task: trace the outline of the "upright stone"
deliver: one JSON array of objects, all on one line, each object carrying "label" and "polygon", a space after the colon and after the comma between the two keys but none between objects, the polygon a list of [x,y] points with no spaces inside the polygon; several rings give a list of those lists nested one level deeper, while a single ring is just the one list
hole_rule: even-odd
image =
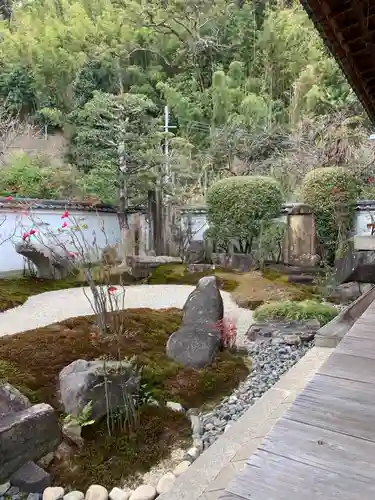
[{"label": "upright stone", "polygon": [[220,323],[223,318],[223,301],[218,287],[216,278],[212,276],[201,278],[196,288],[189,296],[183,308],[183,318],[181,327],[169,337],[167,344],[166,351],[168,356],[175,361],[187,367],[201,368],[212,362],[220,345]]}]

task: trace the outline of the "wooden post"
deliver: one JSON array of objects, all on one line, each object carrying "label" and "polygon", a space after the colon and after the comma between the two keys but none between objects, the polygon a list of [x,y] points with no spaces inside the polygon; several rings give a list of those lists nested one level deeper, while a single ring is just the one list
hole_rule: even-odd
[{"label": "wooden post", "polygon": [[156,240],[155,217],[155,192],[154,190],[150,190],[149,192],[148,190],[148,204],[149,226],[149,233],[150,251],[156,253]]}]

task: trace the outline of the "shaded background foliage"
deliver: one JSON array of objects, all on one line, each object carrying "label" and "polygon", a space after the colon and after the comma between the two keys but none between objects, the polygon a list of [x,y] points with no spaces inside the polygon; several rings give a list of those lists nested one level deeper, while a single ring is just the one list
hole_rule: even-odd
[{"label": "shaded background foliage", "polygon": [[[70,180],[77,196],[94,196],[105,201],[118,202],[119,170],[119,144],[123,144],[128,167],[129,195],[137,201],[145,200],[146,192],[160,178],[164,161],[162,152],[165,135],[162,131],[163,107],[168,103],[171,121],[169,166],[173,175],[161,179],[169,195],[179,199],[202,200],[212,182],[224,177],[240,175],[271,175],[280,182],[286,201],[298,199],[298,189],[305,174],[315,168],[337,166],[353,169],[361,175],[363,192],[369,197],[373,190],[366,179],[372,175],[374,148],[367,140],[369,124],[357,100],[336,63],[329,55],[319,36],[297,0],[186,0],[153,0],[149,2],[114,0],[37,0],[15,4],[8,0],[0,4],[2,38],[0,42],[0,105],[19,120],[31,122],[49,133],[59,131],[68,139],[68,155],[61,161],[79,173]],[[0,190],[7,191],[5,173],[0,169]],[[42,187],[41,191],[47,196],[56,196],[55,190]],[[35,171],[46,167],[34,162]]]}]

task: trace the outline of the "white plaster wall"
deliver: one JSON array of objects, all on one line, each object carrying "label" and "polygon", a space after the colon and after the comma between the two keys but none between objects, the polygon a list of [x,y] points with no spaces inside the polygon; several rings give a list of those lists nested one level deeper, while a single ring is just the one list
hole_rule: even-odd
[{"label": "white plaster wall", "polygon": [[[40,240],[45,244],[53,244],[54,238],[48,236],[51,232],[58,235],[59,240],[65,243],[69,251],[76,251],[74,247],[67,243],[70,239],[68,235],[68,229],[58,234],[58,230],[66,220],[69,226],[73,225],[72,219],[82,224],[87,224],[88,228],[83,230],[84,238],[91,248],[96,240],[97,250],[102,250],[107,244],[112,245],[117,245],[120,241],[120,230],[117,214],[88,212],[73,210],[69,211],[69,220],[61,218],[63,210],[33,210],[31,217],[27,214],[4,209],[0,209],[0,273],[22,270],[24,267],[24,260],[22,256],[16,253],[14,246],[17,242],[21,241],[22,234],[33,228],[37,231],[37,235],[31,237],[31,242],[34,237],[36,241]],[[10,236],[12,236],[11,239],[2,244],[1,243]],[[92,260],[101,256],[92,255]],[[79,232],[75,232],[75,233],[79,239]],[[100,228],[104,227],[104,233]]]},{"label": "white plaster wall", "polygon": [[[191,214],[191,222],[192,240],[197,241],[203,241],[205,231],[209,228],[206,214]],[[185,232],[188,227],[188,216],[187,214],[182,217],[182,225]],[[287,215],[280,215],[279,217],[274,220],[286,223],[287,221]]]},{"label": "white plaster wall", "polygon": [[367,211],[357,212],[357,215],[355,223],[355,231],[354,231],[356,235],[370,235],[372,230],[367,228],[367,224],[375,222],[375,209]]}]

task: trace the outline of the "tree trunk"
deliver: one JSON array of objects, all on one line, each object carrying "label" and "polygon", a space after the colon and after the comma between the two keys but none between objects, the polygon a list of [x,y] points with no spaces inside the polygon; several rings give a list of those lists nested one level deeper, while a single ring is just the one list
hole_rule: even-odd
[{"label": "tree trunk", "polygon": [[120,191],[119,218],[120,225],[121,245],[121,252],[122,266],[128,267],[127,264],[127,257],[133,254],[133,241],[131,229],[129,225],[128,200],[128,186],[126,176],[124,176],[123,185]]}]

